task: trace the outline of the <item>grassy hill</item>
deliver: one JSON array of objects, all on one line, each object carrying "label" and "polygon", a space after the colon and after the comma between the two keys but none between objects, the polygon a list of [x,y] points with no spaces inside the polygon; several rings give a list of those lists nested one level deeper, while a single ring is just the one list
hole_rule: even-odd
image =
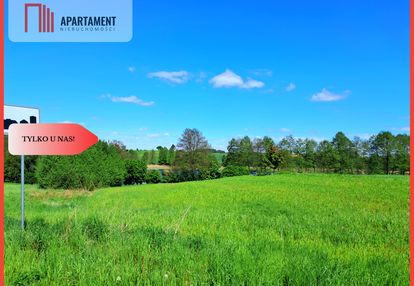
[{"label": "grassy hill", "polygon": [[282,174],[266,177],[236,177],[210,181],[108,188],[89,193],[81,191],[40,191],[34,186],[27,186],[26,199],[27,230],[22,234],[19,228],[19,185],[5,184],[5,273],[7,285],[134,285],[138,284],[173,285],[271,285],[407,285],[409,281],[409,178],[400,176],[360,176],[304,174]]}]

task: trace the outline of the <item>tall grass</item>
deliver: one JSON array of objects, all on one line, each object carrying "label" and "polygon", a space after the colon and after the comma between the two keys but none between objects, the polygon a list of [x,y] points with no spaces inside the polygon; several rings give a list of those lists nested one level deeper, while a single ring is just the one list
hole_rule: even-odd
[{"label": "tall grass", "polygon": [[19,230],[19,185],[6,184],[5,197],[5,273],[7,285],[257,285],[409,285],[409,178],[400,176],[365,176],[302,174],[285,174],[265,177],[236,177],[210,181],[136,186],[102,189],[92,193],[77,191],[42,191],[27,185],[26,200],[27,229],[23,232]]}]

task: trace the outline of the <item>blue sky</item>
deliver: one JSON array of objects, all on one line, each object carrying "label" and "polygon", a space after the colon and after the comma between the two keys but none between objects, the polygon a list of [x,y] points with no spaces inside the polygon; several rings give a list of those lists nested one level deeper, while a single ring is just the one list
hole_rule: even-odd
[{"label": "blue sky", "polygon": [[253,137],[268,135],[278,139],[287,135],[319,139],[330,138],[339,130],[351,137],[356,136],[366,137],[382,130],[389,130],[395,133],[408,133],[409,121],[409,1],[259,1],[134,1],[134,37],[130,43],[15,43],[5,40],[5,104],[40,107],[42,122],[74,122],[83,124],[101,139],[120,139],[130,148],[154,148],[159,145],[169,146],[174,143],[186,127],[195,127],[202,131],[213,147],[225,149],[230,138],[246,135]]}]

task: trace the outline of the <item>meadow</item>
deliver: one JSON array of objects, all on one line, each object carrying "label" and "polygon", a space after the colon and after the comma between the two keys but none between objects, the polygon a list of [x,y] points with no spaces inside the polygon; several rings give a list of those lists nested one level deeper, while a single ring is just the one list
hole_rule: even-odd
[{"label": "meadow", "polygon": [[26,185],[26,231],[20,231],[20,192],[18,184],[5,184],[5,285],[409,285],[409,176],[369,176],[310,174],[279,174],[264,177],[246,176],[207,181],[170,184],[131,186],[101,189],[92,192],[55,190],[40,190],[34,185]]}]

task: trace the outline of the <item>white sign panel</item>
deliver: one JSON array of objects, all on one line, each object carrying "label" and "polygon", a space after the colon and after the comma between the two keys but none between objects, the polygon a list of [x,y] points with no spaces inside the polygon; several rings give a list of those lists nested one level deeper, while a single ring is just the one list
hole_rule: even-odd
[{"label": "white sign panel", "polygon": [[12,124],[34,124],[39,123],[40,119],[40,112],[38,108],[25,107],[5,105],[4,108],[4,133],[6,133],[7,134],[9,127]]}]

